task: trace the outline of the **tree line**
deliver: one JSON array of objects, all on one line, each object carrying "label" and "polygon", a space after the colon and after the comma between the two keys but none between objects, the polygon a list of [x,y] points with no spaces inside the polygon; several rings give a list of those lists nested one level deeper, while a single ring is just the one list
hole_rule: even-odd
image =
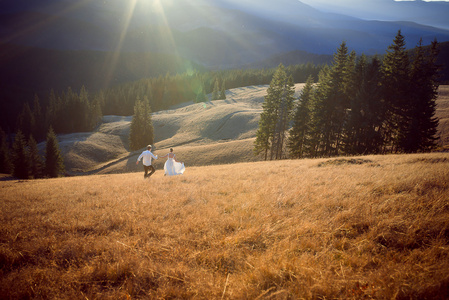
[{"label": "tree line", "polygon": [[9,149],[6,133],[0,127],[0,173],[11,174],[17,178],[22,179],[34,179],[48,177],[57,177],[64,173],[65,169],[62,156],[60,152],[58,141],[53,129],[50,126],[46,138],[45,154],[44,158],[40,155],[36,141],[31,134],[27,139],[20,129],[16,134],[12,145]]},{"label": "tree line", "polygon": [[[134,116],[131,126],[129,144],[131,150],[137,150],[153,142],[153,128],[151,118],[151,112],[166,109],[174,105],[190,101],[199,102],[226,98],[225,90],[236,87],[252,85],[268,84],[276,69],[230,70],[204,72],[194,71],[188,73],[147,78],[138,81],[120,85],[91,94],[83,85],[78,93],[69,87],[65,92],[58,93],[51,89],[47,97],[40,97],[36,95],[31,103],[26,102],[17,117],[16,124],[8,124],[8,135],[0,128],[2,135],[0,158],[0,172],[7,173],[13,173],[21,178],[50,176],[46,169],[39,167],[45,164],[46,158],[39,157],[34,145],[44,140],[53,135],[92,131],[99,123],[103,115],[113,115]],[[310,64],[306,64],[287,67],[288,72],[298,81],[304,80],[309,76],[318,74],[321,67]],[[59,173],[63,172],[64,167],[58,167]],[[14,157],[27,157],[21,161]],[[12,127],[14,134],[10,134]],[[207,94],[211,94],[210,100]]]},{"label": "tree line", "polygon": [[411,52],[406,51],[404,37],[399,30],[382,59],[375,57],[368,59],[364,54],[358,57],[354,51],[350,53],[344,41],[334,55],[333,65],[324,67],[320,72],[316,84],[311,76],[307,81],[298,101],[294,98],[294,87],[292,77],[288,76],[283,65],[278,67],[267,91],[254,146],[254,152],[258,155],[263,155],[265,159],[280,159],[290,157],[294,158],[387,153],[408,153],[428,151],[435,146],[438,120],[435,116],[439,67],[436,63],[438,52],[438,44],[436,40],[428,47],[423,47],[421,40]]}]

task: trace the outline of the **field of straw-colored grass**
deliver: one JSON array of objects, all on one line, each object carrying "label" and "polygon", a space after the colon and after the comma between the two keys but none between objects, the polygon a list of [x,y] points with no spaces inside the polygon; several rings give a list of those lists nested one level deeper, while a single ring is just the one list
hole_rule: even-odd
[{"label": "field of straw-colored grass", "polygon": [[449,154],[434,154],[372,156],[345,158],[246,163],[187,168],[183,176],[165,177],[160,169],[148,180],[143,179],[143,172],[25,181],[0,181],[0,294],[2,299],[360,299],[446,299],[449,295]]}]

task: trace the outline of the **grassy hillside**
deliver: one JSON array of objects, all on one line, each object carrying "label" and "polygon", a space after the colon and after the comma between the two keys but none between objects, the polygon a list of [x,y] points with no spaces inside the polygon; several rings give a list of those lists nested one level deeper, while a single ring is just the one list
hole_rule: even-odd
[{"label": "grassy hillside", "polygon": [[[268,86],[252,86],[227,90],[227,100],[219,100],[206,103],[187,103],[169,110],[153,113],[153,121],[155,136],[155,144],[154,154],[165,155],[170,147],[174,147],[175,152],[179,160],[184,161],[187,167],[230,163],[258,161],[262,158],[253,156],[253,145],[264,98]],[[71,174],[97,174],[141,171],[142,166],[136,166],[135,161],[141,151],[129,152],[128,143],[129,128],[132,117],[110,116],[105,116],[101,125],[94,132],[90,133],[63,135],[58,136],[60,143],[61,150],[64,156],[66,168]],[[438,146],[440,150],[449,148],[449,86],[440,86],[437,104],[437,116],[440,120],[440,125],[438,129]],[[156,169],[163,169],[164,160],[159,160],[155,162]],[[304,84],[296,84],[296,95],[298,95]]]},{"label": "grassy hillside", "polygon": [[0,181],[0,295],[6,299],[309,299],[445,299],[449,294],[449,153],[373,156],[347,158],[245,163],[187,168],[185,175],[165,178],[160,171],[145,181],[141,173],[114,174],[27,181]]},{"label": "grassy hillside", "polygon": [[[261,158],[254,157],[252,149],[264,98],[268,86],[252,86],[227,90],[227,100],[218,100],[205,103],[187,103],[169,110],[154,113],[152,117],[155,137],[154,153],[160,155],[168,153],[170,147],[174,147],[177,157],[188,166],[194,166],[251,161],[256,161]],[[142,167],[135,165],[136,158],[142,151],[129,152],[128,143],[129,129],[132,117],[112,116],[105,116],[101,125],[92,133],[71,134],[58,136],[60,147],[64,157],[66,168],[71,174],[88,173],[110,173],[140,171]],[[159,169],[163,167],[163,161],[156,161],[155,166]],[[297,96],[304,84],[296,84]],[[42,150],[45,144],[40,144]]]}]

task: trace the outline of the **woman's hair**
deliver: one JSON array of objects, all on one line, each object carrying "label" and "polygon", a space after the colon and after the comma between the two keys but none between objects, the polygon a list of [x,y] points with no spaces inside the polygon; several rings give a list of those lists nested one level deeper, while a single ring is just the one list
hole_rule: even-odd
[{"label": "woman's hair", "polygon": [[173,152],[173,148],[170,148],[170,152]]}]

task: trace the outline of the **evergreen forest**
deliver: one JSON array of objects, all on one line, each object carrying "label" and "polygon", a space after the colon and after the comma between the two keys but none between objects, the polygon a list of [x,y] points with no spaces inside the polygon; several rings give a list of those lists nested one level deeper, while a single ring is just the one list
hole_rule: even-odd
[{"label": "evergreen forest", "polygon": [[312,78],[308,79],[298,101],[292,97],[294,89],[292,80],[282,64],[278,67],[267,91],[254,147],[255,154],[263,156],[265,160],[281,159],[289,157],[295,158],[390,153],[412,153],[430,151],[435,145],[438,120],[435,116],[439,68],[436,62],[439,50],[437,41],[432,42],[431,47],[423,47],[421,40],[411,52],[406,51],[404,35],[399,30],[393,42],[388,48],[386,55],[381,59],[377,57],[368,58],[364,55],[358,56],[354,51],[350,52],[344,41],[334,55],[333,65],[322,68],[315,84]]}]

